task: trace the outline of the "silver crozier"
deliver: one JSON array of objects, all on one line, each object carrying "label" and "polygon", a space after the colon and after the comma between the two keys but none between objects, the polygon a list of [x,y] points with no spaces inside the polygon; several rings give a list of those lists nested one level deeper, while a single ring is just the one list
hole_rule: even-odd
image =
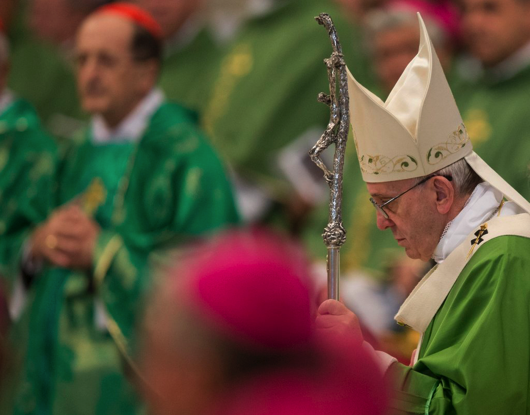
[{"label": "silver crozier", "polygon": [[[316,19],[318,23],[327,29],[331,42],[333,50],[330,58],[324,59],[327,68],[330,90],[330,94],[320,93],[317,101],[324,103],[330,107],[330,119],[326,129],[309,154],[312,160],[324,173],[324,177],[330,188],[329,217],[329,223],[325,228],[322,236],[327,249],[328,298],[339,300],[340,254],[340,248],[346,240],[346,232],[342,223],[342,198],[343,170],[346,145],[349,129],[349,100],[346,68],[339,39],[331,17],[325,13],[321,13]],[[320,157],[321,153],[329,147],[332,143],[336,144],[332,170],[330,171]]]}]

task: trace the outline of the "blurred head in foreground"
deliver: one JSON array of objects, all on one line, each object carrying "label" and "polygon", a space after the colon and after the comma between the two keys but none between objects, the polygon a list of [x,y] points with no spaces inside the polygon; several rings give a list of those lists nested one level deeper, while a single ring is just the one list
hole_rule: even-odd
[{"label": "blurred head in foreground", "polygon": [[384,408],[384,389],[375,364],[345,337],[323,340],[315,336],[313,299],[307,263],[298,247],[268,233],[232,231],[221,236],[187,256],[167,276],[153,299],[146,323],[146,343],[143,350],[142,367],[149,388],[146,393],[156,415],[177,414],[196,415],[205,414],[227,415],[250,414],[381,414]]}]

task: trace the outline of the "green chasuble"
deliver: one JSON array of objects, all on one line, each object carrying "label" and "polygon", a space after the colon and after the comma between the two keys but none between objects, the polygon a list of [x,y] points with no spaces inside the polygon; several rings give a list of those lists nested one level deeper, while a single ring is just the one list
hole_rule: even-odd
[{"label": "green chasuble", "polygon": [[25,100],[14,98],[0,115],[0,274],[4,277],[12,277],[18,274],[20,248],[27,235],[27,227],[39,223],[47,217],[54,196],[55,180],[55,170],[58,154],[57,147],[53,139],[46,134],[42,128],[38,117],[33,107]]},{"label": "green chasuble", "polygon": [[275,1],[275,8],[266,15],[255,18],[245,24],[222,59],[209,100],[203,112],[204,125],[214,145],[242,178],[266,189],[272,197],[281,200],[291,196],[288,183],[277,172],[277,157],[281,149],[314,127],[323,132],[329,120],[329,107],[316,101],[320,92],[328,93],[329,87],[324,59],[329,57],[332,51],[331,43],[325,29],[317,24],[313,18],[322,12],[328,12],[336,24],[347,62],[365,85],[370,84],[366,60],[361,52],[360,35],[353,23],[345,21],[344,16],[331,1],[312,0]]},{"label": "green chasuble", "polygon": [[453,88],[456,100],[475,150],[480,157],[497,172],[511,185],[527,199],[530,199],[530,118],[528,108],[528,99],[530,95],[530,64],[509,78],[500,80],[484,75],[479,81],[472,83],[461,83]]},{"label": "green chasuble", "polygon": [[[138,381],[136,367],[130,358],[135,327],[140,319],[142,298],[150,284],[149,263],[153,257],[180,242],[188,241],[238,221],[230,186],[220,161],[196,126],[189,112],[178,105],[165,103],[154,114],[145,133],[138,143],[97,143],[92,141],[89,133],[76,142],[61,171],[58,206],[76,200],[102,227],[95,251],[93,270],[87,273],[48,267],[33,281],[31,306],[15,331],[15,338],[27,337],[26,347],[20,349],[21,376],[14,398],[15,414],[73,415],[78,414],[131,414],[142,410],[138,398],[126,374]],[[101,322],[101,314],[106,316],[106,330]]]},{"label": "green chasuble", "polygon": [[412,368],[396,363],[390,365],[389,374],[395,387],[390,414],[445,414],[471,415],[530,414],[530,310],[530,239],[518,236],[500,236],[484,243],[465,266],[445,300],[424,333],[418,361]]}]

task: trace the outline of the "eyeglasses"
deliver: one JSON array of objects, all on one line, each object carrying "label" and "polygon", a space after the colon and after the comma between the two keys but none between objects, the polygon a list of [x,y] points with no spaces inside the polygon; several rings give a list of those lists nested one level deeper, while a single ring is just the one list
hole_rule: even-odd
[{"label": "eyeglasses", "polygon": [[388,213],[383,208],[400,197],[411,190],[424,183],[430,179],[434,177],[445,177],[447,180],[452,181],[452,177],[443,175],[435,175],[426,177],[420,181],[410,188],[380,205],[372,198],[370,198],[370,201],[378,212],[382,214],[384,218],[389,219]]}]

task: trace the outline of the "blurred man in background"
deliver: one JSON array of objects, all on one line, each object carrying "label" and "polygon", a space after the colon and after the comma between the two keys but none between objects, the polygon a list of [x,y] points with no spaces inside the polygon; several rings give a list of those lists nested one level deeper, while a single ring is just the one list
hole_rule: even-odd
[{"label": "blurred man in background", "polygon": [[18,326],[20,370],[18,388],[9,397],[17,411],[48,414],[101,414],[134,413],[138,408],[138,397],[125,377],[136,318],[141,312],[142,294],[149,285],[147,270],[152,257],[166,248],[206,234],[237,220],[232,194],[221,163],[196,125],[195,119],[184,108],[166,101],[162,92],[155,87],[161,63],[161,30],[155,20],[143,10],[127,4],[115,4],[98,9],[84,21],[77,35],[76,50],[78,88],[83,108],[92,115],[91,125],[74,140],[62,166],[58,187],[58,198],[46,220],[33,230],[25,245],[22,260],[25,270],[33,276],[30,303]]},{"label": "blurred man in background", "polygon": [[417,12],[421,13],[446,74],[450,72],[455,45],[457,26],[457,19],[456,10],[450,5],[436,5],[420,0],[395,0],[387,2],[382,8],[370,12],[364,17],[365,31],[365,37],[377,76],[378,82],[383,91],[383,99],[389,94],[408,64],[417,53],[417,46],[419,42],[420,32],[417,26]]},{"label": "blurred man in background", "polygon": [[462,75],[468,79],[455,90],[455,95],[462,112],[464,120],[478,154],[497,171],[526,198],[530,198],[530,119],[527,101],[530,94],[530,3],[523,0],[464,0],[460,2],[462,9],[462,33],[470,54],[475,59],[460,68]]},{"label": "blurred man in background", "polygon": [[[245,219],[251,223],[264,222],[278,225],[298,233],[307,210],[322,202],[322,195],[308,190],[322,183],[321,178],[315,179],[307,153],[317,140],[329,120],[329,108],[315,100],[318,93],[329,89],[325,67],[322,60],[331,54],[330,42],[322,28],[315,23],[314,17],[325,10],[332,15],[339,31],[344,50],[348,51],[355,66],[369,78],[366,62],[358,43],[359,33],[356,27],[351,26],[331,1],[284,0],[249,2],[262,7],[256,7],[252,16],[243,24],[225,53],[218,67],[214,84],[204,110],[204,125],[214,145],[226,158],[233,170],[239,206]],[[303,180],[310,185],[300,185]]]}]

